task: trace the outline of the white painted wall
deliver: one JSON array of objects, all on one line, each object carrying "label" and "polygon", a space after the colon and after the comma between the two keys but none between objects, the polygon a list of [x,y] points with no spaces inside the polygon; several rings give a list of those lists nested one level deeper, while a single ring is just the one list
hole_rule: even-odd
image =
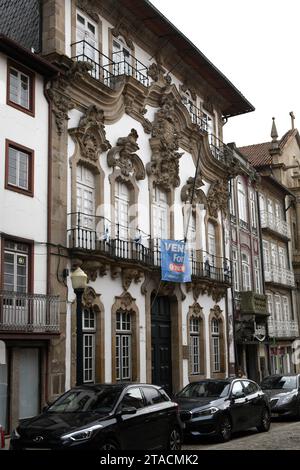
[{"label": "white painted wall", "polygon": [[[45,293],[46,285],[46,248],[45,243],[47,239],[47,183],[48,151],[48,104],[44,96],[43,87],[43,78],[36,73],[35,88],[35,118],[6,104],[6,95],[7,59],[5,55],[0,52],[0,146],[2,158],[2,168],[0,172],[0,206],[1,210],[0,225],[0,232],[10,235],[27,239],[34,240],[34,293]],[[27,196],[4,188],[5,182],[4,166],[5,152],[5,138],[34,150],[34,197]]]}]

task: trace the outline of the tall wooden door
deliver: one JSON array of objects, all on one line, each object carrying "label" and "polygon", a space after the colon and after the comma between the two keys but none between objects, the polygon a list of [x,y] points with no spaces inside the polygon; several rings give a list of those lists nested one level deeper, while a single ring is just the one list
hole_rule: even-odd
[{"label": "tall wooden door", "polygon": [[153,304],[154,296],[151,303],[152,305],[151,317],[152,359],[152,383],[163,387],[168,393],[172,393],[172,369],[171,346],[171,327],[170,300],[166,297],[156,297]]}]

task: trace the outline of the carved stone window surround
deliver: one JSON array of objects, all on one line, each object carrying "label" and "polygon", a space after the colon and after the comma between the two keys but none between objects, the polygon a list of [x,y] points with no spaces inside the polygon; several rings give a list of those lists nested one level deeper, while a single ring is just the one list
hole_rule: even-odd
[{"label": "carved stone window surround", "polygon": [[196,381],[202,379],[206,377],[206,350],[205,327],[205,319],[202,307],[200,307],[199,303],[195,302],[189,308],[187,316],[187,343],[190,352],[190,322],[193,317],[199,319],[199,324],[200,332],[199,330],[200,350],[200,374],[191,374],[190,353],[189,356],[189,382]]}]

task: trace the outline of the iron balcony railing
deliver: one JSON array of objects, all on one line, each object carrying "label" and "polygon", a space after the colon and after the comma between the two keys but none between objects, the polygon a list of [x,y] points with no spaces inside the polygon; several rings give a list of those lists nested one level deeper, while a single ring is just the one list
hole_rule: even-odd
[{"label": "iron balcony railing", "polygon": [[286,285],[292,287],[296,286],[295,285],[294,271],[287,269],[281,267],[273,266],[269,264],[265,264],[264,267],[264,273],[265,281],[268,282],[272,282],[277,284]]},{"label": "iron balcony railing", "polygon": [[217,137],[213,134],[208,135],[210,147],[211,152],[215,159],[219,161],[225,165],[229,165],[232,163],[233,157],[233,153],[232,149],[225,144]]},{"label": "iron balcony railing", "polygon": [[75,43],[71,44],[71,50],[75,52],[71,54],[73,60],[91,63],[92,69],[89,74],[94,78],[100,81],[110,88],[114,88],[115,82],[115,78],[124,75],[133,77],[148,88],[149,84],[148,68],[137,59],[131,55],[125,56],[120,61],[120,53],[113,53],[111,59],[85,40],[82,40]]},{"label": "iron balcony railing", "polygon": [[208,124],[202,116],[203,114],[202,110],[195,105],[191,103],[183,97],[182,101],[185,106],[187,109],[191,117],[192,122],[200,127],[200,129],[206,132],[208,132]]},{"label": "iron balcony railing", "polygon": [[261,211],[260,213],[261,223],[261,227],[264,228],[268,228],[282,235],[287,238],[290,238],[290,231],[287,222],[278,217],[277,217],[273,214],[266,211]]},{"label": "iron balcony railing", "polygon": [[[79,227],[68,229],[68,240],[69,248],[87,251],[92,251],[114,259],[126,260],[139,263],[152,268],[161,268],[160,239],[149,239],[145,241],[145,244],[134,240],[123,240],[119,238],[99,239],[97,231]],[[205,278],[219,282],[230,284],[232,280],[229,260],[211,255],[202,250],[190,250],[190,263],[192,276],[199,278]]]},{"label": "iron balcony railing", "polygon": [[296,337],[299,335],[299,329],[298,322],[293,320],[291,320],[281,321],[270,318],[268,321],[268,328],[269,336],[272,337],[278,337],[280,338],[287,337],[291,338]]},{"label": "iron balcony railing", "polygon": [[10,291],[0,291],[0,331],[6,331],[40,333],[59,333],[59,296],[36,294],[22,293]]}]

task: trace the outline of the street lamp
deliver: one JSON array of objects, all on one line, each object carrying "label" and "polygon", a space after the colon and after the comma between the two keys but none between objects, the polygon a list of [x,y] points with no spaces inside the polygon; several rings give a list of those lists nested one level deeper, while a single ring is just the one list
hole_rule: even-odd
[{"label": "street lamp", "polygon": [[76,385],[81,385],[83,382],[83,342],[82,319],[82,296],[85,288],[87,284],[87,276],[85,272],[78,266],[70,275],[71,280],[73,289],[76,295],[76,325],[77,329],[76,338]]}]

